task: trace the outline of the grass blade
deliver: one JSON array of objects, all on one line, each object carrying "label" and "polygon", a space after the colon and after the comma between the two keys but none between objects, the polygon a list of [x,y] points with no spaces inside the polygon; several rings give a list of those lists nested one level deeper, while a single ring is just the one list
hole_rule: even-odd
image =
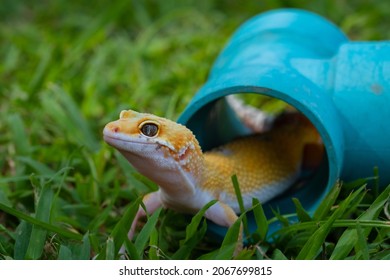
[{"label": "grass blade", "polygon": [[[25,257],[28,259],[38,259],[42,254],[46,239],[47,230],[37,225],[33,225],[32,231],[28,248]],[[35,219],[45,222],[49,222],[51,210],[52,200],[53,202],[54,193],[52,189],[45,183],[42,187],[40,195],[38,199],[36,210]],[[31,179],[35,181],[34,177]]]},{"label": "grass blade", "polygon": [[32,229],[32,225],[31,224],[26,222],[27,221],[22,221],[18,226],[16,229],[16,236],[14,248],[14,259],[19,260],[23,260],[25,257],[30,240],[31,233]]},{"label": "grass blade", "polygon": [[[196,214],[192,218],[191,222],[186,228],[186,235],[185,239],[181,242],[180,247],[175,253],[172,257],[172,259],[188,259],[192,250],[196,245],[203,237],[206,232],[207,228],[207,224],[204,218],[205,212],[213,205],[218,201],[213,200],[208,203]],[[202,226],[199,229],[199,226],[202,220],[203,220]]]},{"label": "grass blade", "polygon": [[79,234],[74,232],[69,231],[59,227],[39,220],[33,217],[29,216],[24,213],[13,208],[7,206],[1,203],[0,204],[0,210],[34,225],[40,226],[41,227],[47,230],[58,234],[64,237],[77,240],[82,240],[82,235]]},{"label": "grass blade", "polygon": [[126,251],[128,254],[130,259],[133,260],[141,260],[141,259],[137,250],[133,242],[126,238],[125,241],[125,247]]},{"label": "grass blade", "polygon": [[361,207],[361,203],[366,196],[368,191],[367,191],[366,187],[363,192],[358,195],[350,204],[348,210],[344,213],[344,217],[350,217],[359,212],[358,208]]},{"label": "grass blade", "polygon": [[30,154],[31,148],[31,146],[29,142],[29,138],[26,132],[27,131],[25,127],[24,123],[20,115],[16,114],[13,114],[9,115],[7,120],[8,124],[8,127],[12,133],[12,142],[15,146],[17,154],[20,155],[26,155]]},{"label": "grass blade", "polygon": [[[371,227],[390,229],[390,222],[384,221],[366,220],[344,219],[336,219],[331,227],[337,228],[344,227],[350,227],[355,228],[358,222],[362,228]],[[278,231],[277,230],[277,234],[291,234],[298,231],[304,231],[314,229],[325,224],[327,220],[322,221],[314,221],[301,223],[292,225],[287,228],[283,228]]]},{"label": "grass blade", "polygon": [[91,126],[86,120],[76,103],[69,94],[64,89],[57,85],[51,84],[49,88],[50,94],[46,94],[42,100],[44,109],[47,113],[56,123],[63,133],[79,145],[81,144],[86,147],[90,151],[95,151],[99,149],[99,143],[92,131]]},{"label": "grass blade", "polygon": [[221,247],[218,251],[217,255],[215,257],[216,260],[229,260],[233,258],[235,250],[237,245],[235,243],[231,243],[221,246]]},{"label": "grass blade", "polygon": [[66,246],[62,244],[61,243],[60,248],[58,256],[58,258],[56,259],[61,260],[72,260],[72,253],[70,249]]},{"label": "grass blade", "polygon": [[[333,252],[330,259],[344,259],[351,251],[355,245],[358,241],[358,238],[356,229],[347,229],[342,235],[339,239]],[[388,186],[375,200],[371,205],[358,219],[359,221],[368,220],[372,220],[376,219],[386,203],[388,201],[390,192],[390,186]],[[368,227],[363,234],[367,237],[370,232],[372,228]]]},{"label": "grass blade", "polygon": [[220,260],[231,259],[233,256],[238,244],[237,244],[241,229],[243,217],[246,215],[246,211],[240,215],[240,216],[235,222],[232,226],[230,226],[228,230],[216,257],[216,259]]},{"label": "grass blade", "polygon": [[195,247],[203,238],[207,230],[207,223],[204,219],[202,225],[198,228],[196,233],[192,234],[190,237],[186,238],[184,242],[182,242],[180,248],[173,254],[172,259],[179,260],[186,260],[190,258],[192,251]]},{"label": "grass blade", "polygon": [[2,224],[0,224],[0,233],[4,233],[8,235],[12,240],[15,240],[16,236],[16,234],[9,229],[7,228]]},{"label": "grass blade", "polygon": [[18,161],[30,166],[38,173],[42,175],[52,176],[56,173],[53,170],[46,165],[29,157],[19,156],[21,157],[17,157]]},{"label": "grass blade", "polygon": [[90,235],[88,231],[83,237],[81,241],[82,242],[73,242],[67,245],[66,246],[62,244],[59,252],[58,259],[63,260],[89,260],[91,256],[91,248]]},{"label": "grass blade", "polygon": [[208,209],[218,201],[214,200],[212,201],[211,201],[204,206],[202,208],[197,214],[193,216],[190,223],[186,228],[186,238],[184,241],[184,243],[195,235],[198,229],[199,225],[205,214]]},{"label": "grass blade", "polygon": [[127,237],[127,235],[130,229],[132,223],[139,208],[139,206],[142,200],[142,197],[139,197],[135,202],[129,205],[121,219],[119,221],[114,228],[110,236],[113,238],[115,245],[115,252],[117,253]]},{"label": "grass blade", "polygon": [[253,197],[252,203],[253,207],[253,211],[257,228],[257,233],[258,233],[261,240],[265,240],[267,235],[268,229],[268,221],[261,204],[258,199],[254,198]]},{"label": "grass blade", "polygon": [[332,226],[336,219],[340,218],[348,208],[349,204],[364,190],[364,186],[359,189],[351,194],[341,203],[339,207],[329,218],[325,223],[318,228],[308,240],[299,253],[296,259],[304,259],[306,260],[311,259],[315,259],[321,248],[324,242],[326,237],[330,231]]},{"label": "grass blade", "polygon": [[33,73],[35,74],[32,77],[28,86],[30,92],[35,94],[37,90],[41,87],[44,80],[45,74],[50,65],[50,63],[52,59],[52,55],[53,51],[52,47],[49,47],[44,49],[40,49],[40,61],[37,67]]},{"label": "grass blade", "polygon": [[358,221],[357,223],[356,229],[357,235],[357,241],[355,246],[356,250],[358,253],[356,256],[356,259],[361,259],[368,260],[369,258],[369,253],[368,246],[364,232]]},{"label": "grass blade", "polygon": [[112,237],[109,237],[106,242],[106,260],[114,260],[116,255],[115,250],[115,246],[114,241]]},{"label": "grass blade", "polygon": [[90,258],[91,245],[90,242],[89,237],[89,233],[87,232],[83,237],[82,242],[78,247],[77,245],[77,249],[73,251],[73,259],[80,260],[89,260]]},{"label": "grass blade", "polygon": [[7,195],[6,192],[1,184],[1,181],[0,183],[0,203],[1,203],[7,206],[11,206],[11,204],[10,200],[9,200]]},{"label": "grass blade", "polygon": [[290,226],[290,222],[288,218],[287,218],[283,215],[281,215],[279,211],[272,209],[271,208],[273,215],[274,215],[276,220],[284,227],[288,227]]},{"label": "grass blade", "polygon": [[136,249],[140,256],[141,258],[143,254],[143,251],[149,239],[152,232],[155,228],[162,208],[159,208],[150,216],[140,232],[137,237],[134,244]]},{"label": "grass blade", "polygon": [[373,259],[376,260],[390,260],[390,249],[388,248],[389,249],[385,249],[374,255]]},{"label": "grass blade", "polygon": [[288,260],[288,259],[283,253],[283,252],[278,249],[275,249],[272,255],[272,259],[275,260]]},{"label": "grass blade", "polygon": [[339,195],[341,190],[342,183],[338,182],[335,185],[327,195],[322,201],[319,206],[316,210],[313,216],[313,219],[317,221],[323,220],[327,216]]},{"label": "grass blade", "polygon": [[[244,213],[246,210],[244,206],[243,200],[239,184],[238,179],[236,175],[233,175],[231,179],[232,179],[233,185],[239,206],[240,210],[240,213]],[[245,236],[250,236],[250,232],[248,228],[248,224],[246,215],[244,215],[242,219],[243,226],[244,230]]]},{"label": "grass blade", "polygon": [[159,235],[157,230],[155,229],[154,228],[150,236],[149,247],[149,255],[148,255],[150,260],[159,260],[158,247]]},{"label": "grass blade", "polygon": [[299,200],[295,198],[292,198],[292,200],[296,208],[296,211],[298,219],[302,222],[312,221],[310,220],[312,220],[310,216],[303,207]]}]

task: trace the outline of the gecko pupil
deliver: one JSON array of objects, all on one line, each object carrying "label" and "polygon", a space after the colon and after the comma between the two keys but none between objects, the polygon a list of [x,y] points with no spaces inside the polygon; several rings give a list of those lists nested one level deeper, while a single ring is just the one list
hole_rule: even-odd
[{"label": "gecko pupil", "polygon": [[142,134],[148,137],[152,137],[156,136],[156,135],[158,131],[158,126],[156,124],[150,123],[146,123],[148,124],[144,124],[141,129]]}]

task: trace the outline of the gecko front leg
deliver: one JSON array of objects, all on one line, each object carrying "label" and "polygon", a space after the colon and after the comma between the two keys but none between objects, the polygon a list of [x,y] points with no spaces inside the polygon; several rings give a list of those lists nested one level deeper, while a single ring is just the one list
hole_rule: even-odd
[{"label": "gecko front leg", "polygon": [[[230,227],[237,221],[238,217],[232,208],[226,204],[221,202],[217,202],[206,211],[205,216],[208,219],[219,225],[226,227]],[[143,198],[143,203],[145,207],[146,211],[140,206],[138,211],[132,223],[131,228],[128,234],[128,238],[131,240],[133,239],[136,227],[139,219],[147,215],[145,213],[152,214],[158,208],[162,206],[162,203],[160,195],[160,191],[156,191],[148,194]],[[243,227],[241,222],[237,245],[235,249],[234,255],[236,255],[242,250],[243,244]]]},{"label": "gecko front leg", "polygon": [[[133,220],[132,224],[128,233],[128,239],[131,240],[133,239],[136,227],[139,219],[146,216],[147,213],[151,214],[156,211],[156,209],[163,205],[161,203],[159,191],[157,191],[148,194],[144,196],[142,202],[145,207],[146,211],[147,212],[145,212],[144,208],[140,205],[138,210]],[[125,259],[125,252],[126,250],[124,245],[122,245],[119,251],[119,254],[121,259]]]},{"label": "gecko front leg", "polygon": [[[213,205],[206,211],[205,216],[208,219],[221,226],[230,228],[233,224],[237,221],[238,217],[234,210],[228,205],[222,202],[218,201],[217,203]],[[239,234],[236,247],[235,250],[234,255],[236,255],[242,250],[243,246],[243,225],[241,222],[240,227]]]}]

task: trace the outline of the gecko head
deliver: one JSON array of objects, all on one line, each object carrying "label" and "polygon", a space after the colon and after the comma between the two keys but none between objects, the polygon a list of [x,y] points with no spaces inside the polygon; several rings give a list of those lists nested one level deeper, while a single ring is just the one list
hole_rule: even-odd
[{"label": "gecko head", "polygon": [[[152,146],[158,149],[162,148],[173,153],[179,153],[182,148],[195,142],[196,140],[192,132],[184,126],[168,119],[145,113],[140,113],[130,110],[122,110],[118,120],[108,123],[103,130],[104,140],[109,144],[119,150],[123,150],[131,152],[135,152],[140,148],[135,146]],[[146,147],[141,150],[145,151]]]},{"label": "gecko head", "polygon": [[153,116],[148,114],[144,114],[129,110],[120,112],[119,119],[111,122],[106,125],[103,131],[104,140],[110,145],[119,150],[130,152],[136,152],[141,146],[145,146],[143,149],[144,151],[146,146],[161,145],[169,146],[169,143],[164,144],[159,135],[160,135],[162,123],[157,116]]},{"label": "gecko head", "polygon": [[182,125],[167,119],[150,114],[140,113],[131,110],[127,110],[121,112],[118,120],[108,123],[103,130],[104,141],[122,153],[133,166],[146,176],[158,183],[156,177],[160,177],[152,173],[158,173],[163,174],[169,170],[177,172],[178,167],[181,171],[194,172],[201,168],[201,164],[196,160],[202,157],[202,153],[197,140],[193,134],[189,129]]}]

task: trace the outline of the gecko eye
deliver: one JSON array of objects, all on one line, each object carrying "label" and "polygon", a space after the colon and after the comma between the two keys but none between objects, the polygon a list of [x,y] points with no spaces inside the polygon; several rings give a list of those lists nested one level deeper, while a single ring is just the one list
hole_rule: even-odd
[{"label": "gecko eye", "polygon": [[151,137],[155,137],[158,133],[159,128],[157,124],[153,123],[143,123],[140,128],[141,132],[144,136]]}]

